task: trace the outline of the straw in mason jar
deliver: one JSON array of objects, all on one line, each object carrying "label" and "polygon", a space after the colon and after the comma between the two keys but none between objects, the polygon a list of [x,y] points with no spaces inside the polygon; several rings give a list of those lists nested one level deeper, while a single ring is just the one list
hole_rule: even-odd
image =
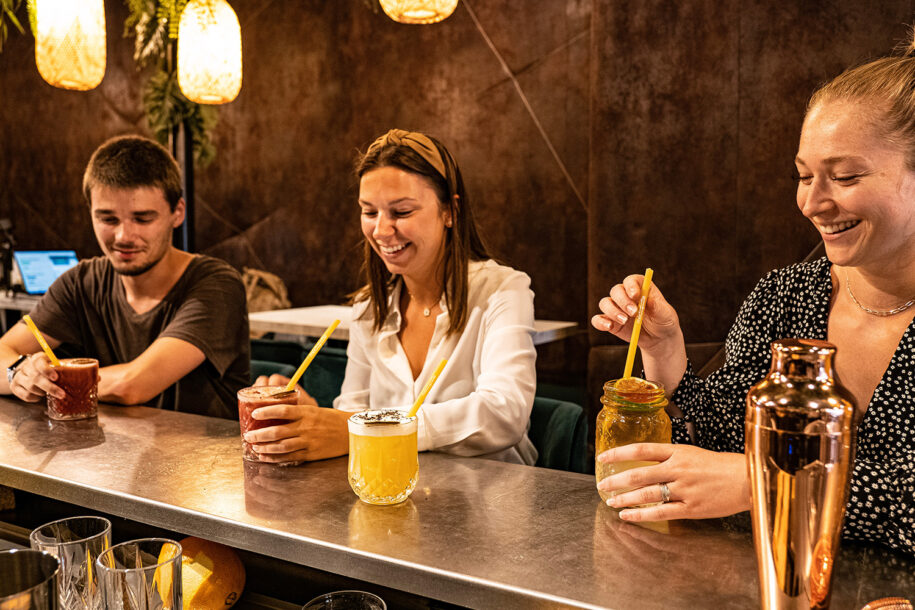
[{"label": "straw in mason jar", "polygon": [[646,307],[647,298],[650,291],[653,272],[652,268],[647,268],[645,272],[639,304],[633,326],[624,372],[624,378],[628,378],[632,376],[632,370],[634,363],[635,353],[641,328],[644,311]]}]

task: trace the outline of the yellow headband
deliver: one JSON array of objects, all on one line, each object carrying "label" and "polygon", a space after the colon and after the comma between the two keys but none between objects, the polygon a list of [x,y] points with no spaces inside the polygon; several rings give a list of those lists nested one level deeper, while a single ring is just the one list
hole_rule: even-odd
[{"label": "yellow headband", "polygon": [[448,180],[444,161],[438,149],[430,138],[421,133],[397,129],[391,129],[385,134],[377,138],[368,149],[368,153],[387,145],[406,146],[412,149],[437,170],[444,179]]}]

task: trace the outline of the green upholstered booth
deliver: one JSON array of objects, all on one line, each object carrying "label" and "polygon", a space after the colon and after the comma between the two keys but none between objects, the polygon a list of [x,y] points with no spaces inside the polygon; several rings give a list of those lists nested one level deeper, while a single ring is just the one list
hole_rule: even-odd
[{"label": "green upholstered booth", "polygon": [[586,436],[587,427],[582,406],[573,403],[539,396],[534,399],[528,433],[529,437],[537,449],[539,454],[536,466],[583,473],[588,472],[587,456],[588,452]]}]

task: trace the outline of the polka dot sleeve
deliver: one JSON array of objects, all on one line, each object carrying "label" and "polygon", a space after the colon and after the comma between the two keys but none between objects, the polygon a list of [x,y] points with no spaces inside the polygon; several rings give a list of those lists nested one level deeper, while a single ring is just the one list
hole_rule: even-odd
[{"label": "polka dot sleeve", "polygon": [[856,459],[847,507],[843,535],[850,539],[866,540],[886,543],[891,547],[915,553],[915,450],[904,452],[902,458],[889,463],[883,463],[861,458]]}]

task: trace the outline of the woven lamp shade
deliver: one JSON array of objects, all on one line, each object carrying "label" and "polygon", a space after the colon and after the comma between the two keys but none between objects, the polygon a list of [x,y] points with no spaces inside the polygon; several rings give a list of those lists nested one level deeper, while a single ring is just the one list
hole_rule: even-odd
[{"label": "woven lamp shade", "polygon": [[40,75],[48,83],[59,88],[84,91],[95,88],[103,79],[106,67],[106,40],[104,6],[103,0],[37,0],[35,5],[37,31],[35,48],[36,64]]},{"label": "woven lamp shade", "polygon": [[428,24],[440,22],[451,15],[458,4],[458,0],[379,0],[379,4],[385,13],[395,21],[407,24]]},{"label": "woven lamp shade", "polygon": [[181,14],[178,36],[178,84],[183,94],[191,101],[202,104],[221,104],[231,102],[239,93],[242,82],[242,55],[240,26],[235,12],[225,0],[190,0]]}]

